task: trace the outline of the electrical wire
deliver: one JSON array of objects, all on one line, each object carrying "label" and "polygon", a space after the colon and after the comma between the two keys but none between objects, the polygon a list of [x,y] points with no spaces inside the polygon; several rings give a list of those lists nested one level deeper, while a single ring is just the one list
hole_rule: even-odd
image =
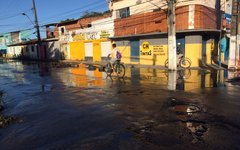
[{"label": "electrical wire", "polygon": [[[88,6],[91,8],[83,11],[83,10],[78,11],[80,10],[77,11],[79,12],[71,12],[71,13],[60,16],[61,17],[68,18],[76,15],[77,14],[81,14],[88,11],[95,10],[97,9],[95,8],[101,8],[99,6],[103,5],[105,3],[99,3],[101,4],[97,3],[99,4]],[[43,22],[43,20],[39,21],[41,22],[39,23],[43,25],[44,24],[49,24],[49,22],[53,22],[59,20],[58,18],[52,18],[54,19],[48,18],[48,20],[47,18],[48,22]]]}]

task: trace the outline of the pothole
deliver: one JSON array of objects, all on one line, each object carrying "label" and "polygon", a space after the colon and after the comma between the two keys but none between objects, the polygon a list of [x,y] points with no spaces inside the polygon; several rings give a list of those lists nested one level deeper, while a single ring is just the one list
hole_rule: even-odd
[{"label": "pothole", "polygon": [[208,127],[207,126],[204,122],[192,120],[190,121],[184,122],[186,123],[186,127],[190,130],[193,137],[193,138],[192,142],[194,143],[203,141],[203,137],[206,132],[208,131]]},{"label": "pothole", "polygon": [[194,113],[200,112],[200,108],[197,106],[191,104],[189,105],[177,105],[173,107],[173,110],[178,114],[186,114],[190,115]]},{"label": "pothole", "polygon": [[[175,98],[170,98],[169,102],[171,110],[174,112],[175,112],[176,116],[178,119],[178,121],[182,123],[190,132],[193,138],[192,142],[194,143],[201,142],[203,141],[203,137],[204,135],[208,130],[208,128],[205,122],[200,120],[199,119],[199,115],[201,115],[201,108],[195,104],[193,104],[190,102],[182,101]],[[197,115],[194,115],[195,114]]]}]

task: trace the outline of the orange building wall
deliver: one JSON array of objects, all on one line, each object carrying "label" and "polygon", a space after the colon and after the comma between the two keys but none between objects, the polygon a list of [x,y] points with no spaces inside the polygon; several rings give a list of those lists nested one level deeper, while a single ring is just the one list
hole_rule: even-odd
[{"label": "orange building wall", "polygon": [[[123,36],[139,34],[144,34],[158,32],[167,32],[167,11],[165,10],[160,10],[162,11],[154,12],[150,12],[142,14],[133,15],[126,18],[118,19],[117,18],[114,22],[115,36]],[[209,8],[205,6],[199,5],[195,5],[194,18],[194,29],[216,29],[217,27],[216,16],[215,9]],[[188,24],[189,6],[184,6],[176,8],[176,29],[177,31],[188,30]]]}]

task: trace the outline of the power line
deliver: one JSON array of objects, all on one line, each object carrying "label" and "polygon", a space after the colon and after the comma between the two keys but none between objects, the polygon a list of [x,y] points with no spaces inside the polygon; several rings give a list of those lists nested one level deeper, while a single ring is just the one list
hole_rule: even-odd
[{"label": "power line", "polygon": [[[49,23],[50,20],[54,21],[52,20],[57,20],[55,16],[63,17],[63,15],[66,19],[68,17],[69,19],[70,15],[72,17],[74,15],[79,14],[79,15],[84,12],[94,10],[100,6],[104,4],[105,3],[100,2],[102,3],[93,3],[93,5],[87,5],[87,7],[81,7],[77,9],[71,10],[73,11],[68,11],[67,13],[63,13],[56,15],[52,17],[49,17],[45,19],[40,21],[42,25],[43,24],[48,24],[43,22],[44,20],[48,20]],[[92,9],[88,9],[83,11],[83,8],[87,8],[89,7]],[[54,19],[51,19],[52,18]]]},{"label": "power line", "polygon": [[0,21],[5,20],[6,20],[20,16],[21,16],[21,14],[22,12],[26,13],[30,11],[31,10],[33,9],[28,9],[24,11],[12,14],[5,15],[7,14],[0,16]]},{"label": "power line", "polygon": [[[57,18],[61,19],[60,18],[60,17],[63,18],[63,16],[68,17],[68,16],[72,16],[74,15],[83,13],[85,11],[81,11],[83,10],[87,11],[94,10],[105,3],[107,2],[102,1],[104,2],[97,2],[97,3],[95,2],[82,6],[78,8],[73,9],[59,14],[55,15],[51,17],[47,17],[47,18],[43,20],[48,20],[48,21],[52,19],[52,20],[56,20],[56,17],[56,16],[60,16],[58,17]],[[6,15],[4,15],[0,16],[0,21],[2,20],[13,19],[13,18],[21,16],[22,11],[21,13],[17,13]],[[13,24],[9,24],[10,26],[3,24],[1,27],[7,28],[17,26],[19,26],[19,27],[16,28],[20,29],[18,28],[23,28],[18,25],[20,24],[19,23],[15,25]],[[28,12],[33,9],[32,8],[26,11],[24,11],[24,13]],[[42,19],[41,21],[42,25],[44,23]],[[25,26],[26,26],[30,24],[26,24]],[[12,2],[15,0],[10,1]],[[89,8],[91,9],[88,9]]]},{"label": "power line", "polygon": [[80,9],[86,8],[90,6],[92,6],[96,4],[99,4],[95,2],[93,3],[92,3],[82,6],[78,8],[73,9],[68,11],[57,14],[49,17],[47,17],[44,19],[42,20],[44,20],[57,17],[57,16],[61,16],[67,14],[67,13],[71,13]]}]

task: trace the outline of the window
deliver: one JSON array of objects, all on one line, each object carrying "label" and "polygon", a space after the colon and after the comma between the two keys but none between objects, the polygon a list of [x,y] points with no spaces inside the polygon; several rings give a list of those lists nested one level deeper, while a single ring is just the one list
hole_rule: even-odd
[{"label": "window", "polygon": [[[50,37],[48,38],[54,38],[55,36],[54,35],[55,27],[51,26],[49,27]],[[62,32],[62,31],[61,30],[61,32]]]},{"label": "window", "polygon": [[117,18],[125,18],[130,16],[130,10],[128,6],[127,8],[125,8],[117,10],[116,14],[117,12]]},{"label": "window", "polygon": [[54,37],[54,32],[51,32],[50,35],[52,37]]},{"label": "window", "polygon": [[31,51],[34,52],[34,46],[31,46]]},{"label": "window", "polygon": [[65,31],[63,27],[61,29],[61,34],[64,34]]}]

